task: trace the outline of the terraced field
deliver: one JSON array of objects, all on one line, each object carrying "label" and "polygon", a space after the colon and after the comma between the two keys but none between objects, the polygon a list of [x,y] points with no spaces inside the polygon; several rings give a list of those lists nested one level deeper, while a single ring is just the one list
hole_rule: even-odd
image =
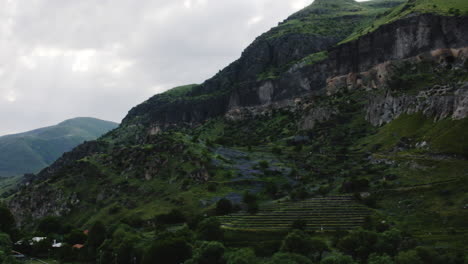
[{"label": "terraced field", "polygon": [[356,202],[352,196],[332,196],[321,198],[314,198],[299,202],[286,202],[278,203],[263,207],[261,207],[259,213],[252,215],[245,213],[241,213],[219,217],[224,229],[259,231],[278,231],[290,229],[293,221],[299,219],[306,221],[308,230],[321,230],[325,231],[342,230],[348,230],[356,228],[362,225],[367,215],[371,214],[371,210],[364,206]]}]

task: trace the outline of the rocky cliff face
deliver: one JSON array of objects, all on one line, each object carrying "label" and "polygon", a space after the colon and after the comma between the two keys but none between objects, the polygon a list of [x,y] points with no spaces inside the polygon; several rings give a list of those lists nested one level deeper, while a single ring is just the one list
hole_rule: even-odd
[{"label": "rocky cliff face", "polygon": [[408,17],[396,21],[390,24],[384,25],[372,33],[361,37],[357,40],[346,43],[330,50],[330,67],[333,76],[343,75],[352,72],[361,72],[366,71],[374,66],[387,61],[398,60],[411,57],[434,50],[446,48],[460,48],[468,46],[468,17],[449,17],[426,14],[421,15],[413,14]]},{"label": "rocky cliff face", "polygon": [[[189,96],[193,98],[192,100],[181,100],[162,106],[137,107],[131,110],[124,123],[130,123],[137,116],[146,116],[147,122],[160,129],[186,124],[191,125],[198,124],[212,117],[225,115],[240,108],[266,105],[285,100],[289,100],[309,94],[322,94],[331,93],[354,78],[353,82],[360,82],[358,73],[367,71],[375,66],[412,57],[440,49],[460,48],[468,46],[468,17],[449,17],[426,14],[420,15],[414,14],[408,17],[380,27],[372,33],[336,47],[331,47],[338,39],[317,36],[291,35],[273,39],[260,38],[245,51],[240,59],[229,66],[213,78],[193,89]],[[302,58],[308,55],[328,48],[328,59],[314,64],[295,63],[277,77],[263,81],[257,80],[257,75],[271,67],[277,67]],[[378,79],[374,85],[379,85]],[[383,78],[383,73],[378,75]]]},{"label": "rocky cliff face", "polygon": [[[251,109],[255,105],[263,105],[284,100],[289,100],[309,94],[325,94],[330,95],[348,90],[359,88],[384,90],[388,88],[388,81],[394,79],[397,73],[393,70],[401,61],[410,60],[415,65],[425,60],[434,62],[441,67],[454,67],[463,68],[467,56],[468,36],[463,32],[468,32],[468,17],[443,17],[431,15],[418,15],[409,17],[381,27],[372,33],[353,41],[328,50],[329,59],[313,65],[295,65],[277,79],[264,82],[247,90],[234,91],[231,96],[228,113],[243,112],[239,108]],[[419,95],[395,97],[391,95],[381,95],[370,98],[370,103],[368,119],[373,125],[379,125],[389,122],[403,113],[422,112],[435,115],[439,118],[452,117],[463,118],[467,116],[465,110],[466,97],[464,85],[460,83],[455,87],[446,88],[432,87],[432,90],[447,91],[442,94],[425,91]],[[316,118],[311,119],[323,120],[330,116],[330,111],[325,111],[321,108],[315,113],[323,113]],[[240,99],[249,98],[249,102]]]}]

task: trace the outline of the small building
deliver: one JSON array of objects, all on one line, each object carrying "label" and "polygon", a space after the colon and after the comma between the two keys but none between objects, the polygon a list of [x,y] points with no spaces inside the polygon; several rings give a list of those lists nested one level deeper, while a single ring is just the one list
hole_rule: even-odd
[{"label": "small building", "polygon": [[33,236],[32,241],[37,243],[38,242],[45,240],[47,237],[34,237]]},{"label": "small building", "polygon": [[54,239],[52,246],[54,248],[59,248],[63,247],[64,243],[58,242],[55,240]]},{"label": "small building", "polygon": [[80,249],[84,247],[84,245],[82,244],[76,244],[71,247],[74,249]]},{"label": "small building", "polygon": [[29,241],[29,245],[33,245],[46,239],[48,238],[46,237],[34,237]]}]

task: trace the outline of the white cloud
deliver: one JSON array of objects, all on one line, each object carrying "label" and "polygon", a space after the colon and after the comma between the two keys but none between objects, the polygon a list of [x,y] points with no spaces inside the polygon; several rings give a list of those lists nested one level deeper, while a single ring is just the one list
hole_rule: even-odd
[{"label": "white cloud", "polygon": [[13,103],[17,100],[17,96],[15,92],[13,91],[9,91],[4,97],[5,100],[11,103]]},{"label": "white cloud", "polygon": [[178,85],[202,82],[239,57],[243,49],[259,35],[274,26],[291,14],[291,2],[298,6],[313,1],[281,0],[122,0],[105,1],[85,0],[76,1],[50,0],[20,1],[16,0],[0,0],[0,73],[0,100],[13,103],[0,103],[0,135],[54,124],[68,118],[79,116],[91,116],[119,122],[131,108],[153,95]]},{"label": "white cloud", "polygon": [[305,7],[310,4],[310,0],[293,0],[291,3],[290,8],[295,11],[297,11]]},{"label": "white cloud", "polygon": [[24,66],[29,69],[35,69],[37,66],[36,62],[34,60],[31,56],[28,56],[24,55],[19,58],[20,61],[23,65]]},{"label": "white cloud", "polygon": [[73,72],[87,72],[90,68],[92,66],[93,60],[96,54],[96,51],[92,49],[87,49],[89,50],[83,50],[77,51],[72,53],[72,55],[75,59],[72,69]]},{"label": "white cloud", "polygon": [[252,17],[252,18],[248,20],[247,24],[249,25],[253,25],[258,23],[262,21],[263,20],[263,16],[256,16]]}]

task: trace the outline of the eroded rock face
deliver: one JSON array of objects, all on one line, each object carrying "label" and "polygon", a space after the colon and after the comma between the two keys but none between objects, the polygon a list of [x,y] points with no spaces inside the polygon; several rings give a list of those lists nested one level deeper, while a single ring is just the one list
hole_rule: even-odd
[{"label": "eroded rock face", "polygon": [[344,75],[353,72],[364,72],[377,65],[387,61],[398,60],[416,56],[433,50],[451,48],[462,48],[468,46],[468,17],[447,17],[428,14],[422,15],[413,15],[404,19],[401,19],[389,24],[382,26],[373,33],[363,36],[357,40],[339,46],[329,51],[330,62],[332,71],[334,76]]},{"label": "eroded rock face", "polygon": [[[294,98],[309,94],[335,93],[337,87],[354,83],[352,89],[366,82],[356,73],[363,73],[375,68],[374,72],[379,78],[375,78],[369,87],[378,88],[387,75],[384,64],[393,61],[428,53],[435,50],[468,47],[468,17],[446,17],[427,14],[421,15],[416,14],[380,27],[375,31],[356,40],[335,47],[329,48],[336,43],[336,39],[310,35],[311,36],[293,34],[271,39],[260,37],[244,51],[240,59],[230,65],[211,79],[194,89],[189,96],[201,98],[200,100],[182,100],[164,104],[151,104],[151,100],[131,110],[129,114],[123,122],[124,126],[134,120],[136,116],[146,116],[140,122],[148,122],[163,129],[176,125],[196,125],[210,118],[223,115],[237,108],[260,106]],[[312,65],[296,64],[277,78],[265,81],[258,81],[258,75],[272,67],[281,66],[327,48],[329,55],[328,60]],[[146,133],[155,133],[154,129]],[[374,67],[381,65],[380,69]]]},{"label": "eroded rock face", "polygon": [[33,193],[25,193],[21,194],[21,199],[17,199],[9,204],[10,209],[15,216],[18,225],[25,225],[29,224],[30,219],[39,219],[48,216],[61,216],[70,213],[73,208],[79,205],[80,201],[76,194],[67,195],[61,190],[56,190],[47,186],[39,186],[37,191]]},{"label": "eroded rock face", "polygon": [[434,87],[428,91],[422,91],[415,95],[403,95],[397,96],[393,95],[389,92],[383,95],[379,95],[371,98],[366,117],[368,121],[377,126],[385,124],[397,118],[402,114],[409,114],[422,113],[427,116],[433,117],[435,121],[447,118],[458,119],[462,119],[468,117],[467,107],[468,109],[468,81],[460,85],[458,89],[452,89],[445,87]]},{"label": "eroded rock face", "polygon": [[379,126],[389,122],[397,118],[402,114],[407,114],[422,113],[437,120],[446,118],[461,119],[468,117],[467,113],[468,91],[468,83],[460,81],[451,85],[434,85],[423,88],[417,91],[409,91],[410,87],[397,87],[399,91],[394,91],[395,87],[390,87],[392,81],[400,76],[398,70],[401,65],[406,65],[407,68],[419,67],[422,64],[430,64],[432,67],[444,70],[448,69],[453,70],[466,68],[465,64],[468,58],[468,48],[462,48],[458,49],[439,49],[402,60],[389,61],[378,65],[371,68],[367,71],[359,73],[350,73],[346,75],[330,78],[327,82],[327,94],[331,95],[348,90],[353,90],[360,89],[369,91],[369,104],[367,111],[366,119],[374,125]]}]

